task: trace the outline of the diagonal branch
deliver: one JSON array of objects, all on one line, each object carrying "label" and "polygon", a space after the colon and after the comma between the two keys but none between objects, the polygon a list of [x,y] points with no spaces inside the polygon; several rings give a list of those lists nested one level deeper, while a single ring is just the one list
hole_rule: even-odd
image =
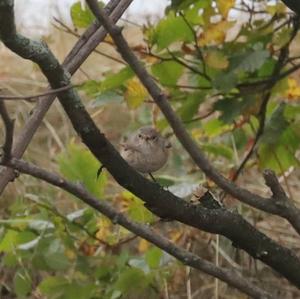
[{"label": "diagonal branch", "polygon": [[282,0],[282,2],[285,2],[283,3],[298,15],[300,15],[300,10],[299,1],[297,0]]},{"label": "diagonal branch", "polygon": [[14,120],[11,119],[6,108],[5,104],[3,100],[0,100],[0,114],[2,118],[5,128],[5,141],[3,147],[3,155],[2,159],[3,163],[5,163],[10,160],[11,156],[11,151],[13,143],[13,142]]},{"label": "diagonal branch", "polygon": [[[127,164],[112,145],[99,130],[84,107],[76,90],[71,89],[58,94],[59,100],[72,123],[75,130],[89,149],[113,176],[118,183],[145,201],[147,207],[159,216],[177,220],[183,223],[208,232],[223,235],[229,239],[237,246],[255,258],[259,259],[280,273],[291,282],[300,287],[300,259],[290,250],[278,244],[259,231],[237,213],[221,207],[212,209],[204,207],[200,204],[195,206],[167,191],[151,181],[146,179]],[[0,0],[2,7],[0,11],[0,32],[2,40],[8,48],[25,58],[37,62],[42,71],[47,78],[52,88],[59,88],[62,84],[69,85],[69,74],[64,71],[51,51],[42,43],[34,42],[15,32],[13,8],[10,0]],[[272,201],[266,199],[266,204]]]},{"label": "diagonal branch", "polygon": [[0,101],[4,99],[7,100],[29,100],[35,98],[44,97],[48,95],[55,95],[60,92],[79,86],[80,85],[68,85],[63,87],[52,90],[54,89],[52,89],[39,94],[23,96],[16,96],[4,95],[0,95]]},{"label": "diagonal branch", "polygon": [[36,166],[20,160],[12,159],[8,164],[8,165],[21,172],[45,181],[66,191],[74,195],[88,205],[109,218],[114,224],[118,224],[155,245],[171,255],[186,265],[190,266],[203,272],[218,278],[232,286],[238,289],[242,292],[254,298],[274,298],[274,296],[264,291],[244,278],[236,271],[216,266],[212,263],[207,261],[192,253],[175,245],[166,238],[160,235],[148,226],[137,223],[130,220],[123,214],[117,211],[103,200],[99,200],[92,195],[80,184],[76,184],[69,182],[55,174],[47,171]]},{"label": "diagonal branch", "polygon": [[[68,26],[57,18],[54,18],[55,22],[59,24],[60,26],[61,27],[54,25],[57,29],[62,31],[68,34],[75,36],[75,37],[80,39],[82,36],[73,29]],[[124,65],[125,64],[126,66],[126,63],[118,58],[108,54],[102,51],[100,51],[96,49],[95,49],[92,51],[107,58],[111,60]]]},{"label": "diagonal branch", "polygon": [[[106,35],[106,31],[96,23],[93,23],[86,31],[77,42],[66,58],[63,64],[64,69],[72,75],[80,66],[101,41],[103,41]],[[55,99],[55,95],[49,95],[51,96],[41,97],[38,102],[31,115],[24,126],[19,136],[15,140],[12,152],[14,157],[19,158],[23,155],[26,149],[51,105]],[[106,11],[110,13],[113,21],[116,22],[122,15],[133,0],[111,0],[106,7]],[[10,168],[4,168],[0,170],[0,196],[7,184],[15,178],[15,174]],[[7,21],[4,16],[4,20],[0,18],[0,22],[3,23]],[[2,26],[0,30],[3,30]]]},{"label": "diagonal branch", "polygon": [[292,201],[288,201],[288,203],[284,209],[277,207],[271,199],[256,195],[247,190],[236,185],[222,175],[213,167],[204,154],[185,129],[183,124],[172,108],[166,96],[146,70],[131,50],[127,42],[122,35],[122,30],[111,21],[97,4],[96,0],[87,0],[91,10],[110,34],[124,60],[129,64],[154,100],[168,121],[178,139],[200,169],[222,189],[234,197],[247,204],[267,212],[278,215],[287,219],[300,234],[300,210],[294,205]]}]

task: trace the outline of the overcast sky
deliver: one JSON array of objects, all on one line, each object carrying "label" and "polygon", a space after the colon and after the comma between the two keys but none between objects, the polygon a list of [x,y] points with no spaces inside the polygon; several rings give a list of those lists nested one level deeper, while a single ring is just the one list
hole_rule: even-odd
[{"label": "overcast sky", "polygon": [[[54,16],[71,25],[70,13],[69,15],[70,7],[76,0],[15,0],[15,6],[16,20],[19,31],[20,30],[24,33],[36,36],[47,34],[49,27]],[[149,14],[154,19],[163,15],[166,6],[169,0],[153,0],[149,1],[141,0],[134,0],[129,9],[126,15],[126,18],[142,23]]]}]

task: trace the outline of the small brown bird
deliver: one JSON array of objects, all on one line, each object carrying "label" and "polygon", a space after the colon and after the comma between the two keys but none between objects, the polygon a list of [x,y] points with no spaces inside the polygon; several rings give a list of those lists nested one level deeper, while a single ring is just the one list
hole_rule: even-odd
[{"label": "small brown bird", "polygon": [[128,164],[136,170],[142,173],[149,173],[152,178],[151,173],[158,170],[164,166],[168,158],[168,153],[171,146],[170,142],[161,135],[155,128],[146,126],[148,127],[143,127],[138,130],[131,135],[130,136],[127,141],[121,144],[121,156],[126,160]]}]

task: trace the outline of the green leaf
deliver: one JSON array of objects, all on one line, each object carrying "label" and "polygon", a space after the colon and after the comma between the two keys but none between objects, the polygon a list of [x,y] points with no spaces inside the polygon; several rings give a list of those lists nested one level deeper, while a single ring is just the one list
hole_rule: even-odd
[{"label": "green leaf", "polygon": [[111,90],[119,87],[124,85],[123,84],[128,80],[134,77],[134,73],[130,67],[125,67],[118,72],[114,74],[107,75],[104,80],[100,82],[100,90],[103,91]]},{"label": "green leaf", "polygon": [[122,194],[128,201],[129,202],[128,209],[128,214],[131,218],[133,220],[139,222],[146,223],[150,223],[154,220],[154,216],[153,215],[149,210],[144,207],[144,202],[140,199],[128,191],[124,191]]},{"label": "green leaf", "polygon": [[205,151],[216,156],[221,156],[229,160],[231,160],[233,157],[233,151],[230,147],[220,144],[215,144],[211,143],[211,144],[206,143],[201,145],[201,148]]},{"label": "green leaf", "polygon": [[174,42],[179,41],[189,42],[193,41],[193,34],[188,26],[181,17],[177,16],[171,10],[167,16],[167,17],[161,20],[156,27],[153,36],[153,42],[157,45],[158,51],[166,48]]},{"label": "green leaf", "polygon": [[32,282],[30,277],[29,274],[22,270],[20,270],[15,274],[14,279],[14,290],[18,297],[23,297],[27,295],[31,292],[32,288]]},{"label": "green leaf", "polygon": [[276,61],[273,59],[268,59],[261,67],[258,71],[257,75],[259,76],[257,77],[264,77],[271,76],[273,72]]},{"label": "green leaf", "polygon": [[13,230],[8,230],[5,234],[1,242],[0,243],[0,252],[10,252],[14,250],[17,244],[17,242],[18,232],[17,232]]},{"label": "green leaf", "polygon": [[[193,5],[190,5],[185,8],[184,12],[183,12],[185,17],[191,25],[195,25],[197,26],[202,25],[204,24],[203,15],[201,14],[199,14],[200,9],[202,9],[208,7],[210,4],[211,6],[211,0],[207,0],[199,1],[195,2],[194,0],[191,2],[194,2]],[[178,9],[181,9],[181,7],[178,7]],[[183,2],[187,2],[189,1],[185,1]]]},{"label": "green leaf", "polygon": [[65,254],[61,252],[55,252],[57,253],[53,253],[46,255],[45,256],[45,261],[46,263],[51,269],[56,270],[64,270],[70,267],[70,263],[67,258]]},{"label": "green leaf", "polygon": [[159,63],[152,65],[151,70],[154,76],[156,76],[159,80],[161,84],[170,85],[175,85],[182,74],[183,72],[183,66],[173,61],[164,61]]},{"label": "green leaf", "polygon": [[236,74],[233,72],[220,72],[215,78],[213,82],[213,85],[215,88],[224,92],[228,92],[232,89],[234,88],[237,83],[238,79]]},{"label": "green leaf", "polygon": [[37,235],[32,232],[28,231],[22,231],[24,232],[20,232],[17,237],[18,249],[27,250],[31,249],[32,248],[30,245],[30,244],[34,244],[36,245],[38,241],[38,239]]},{"label": "green leaf", "polygon": [[68,280],[63,277],[58,276],[56,277],[48,277],[43,280],[39,285],[38,287],[42,294],[43,294],[50,297],[51,298],[61,298],[61,295],[63,295],[65,289],[68,284]]},{"label": "green leaf", "polygon": [[288,123],[284,117],[284,113],[285,105],[286,104],[282,103],[275,109],[270,118],[266,123],[264,133],[262,137],[261,138],[261,142],[267,144],[273,145],[277,144],[283,132],[285,131],[289,124]]},{"label": "green leaf", "polygon": [[[289,125],[288,121],[285,118],[285,112],[286,104],[279,104],[272,114],[266,125],[265,131],[260,141],[258,153],[259,155],[259,166],[263,169],[268,168],[272,169],[276,172],[281,174],[285,171],[292,166],[299,165],[299,161],[296,160],[295,154],[300,145],[300,141],[299,137],[293,127]],[[287,110],[287,116],[289,113],[287,108]]]},{"label": "green leaf", "polygon": [[269,57],[270,55],[268,51],[266,50],[255,50],[257,51],[248,52],[244,54],[240,54],[235,56],[231,59],[230,64],[231,69],[240,70],[242,70],[248,72],[253,72],[259,69],[265,62]]},{"label": "green leaf", "polygon": [[79,145],[72,142],[68,145],[66,152],[62,153],[58,156],[58,163],[61,171],[64,176],[73,181],[81,181],[84,185],[91,193],[100,198],[103,197],[104,192],[104,188],[106,184],[107,178],[105,171],[102,172],[98,179],[96,179],[96,175],[98,170],[100,166],[98,161],[91,153],[91,152]]},{"label": "green leaf", "polygon": [[67,286],[66,286],[63,299],[75,299],[73,298],[80,299],[88,299],[92,297],[95,290],[95,285],[90,284],[84,285],[81,284],[74,281]]},{"label": "green leaf", "polygon": [[95,100],[105,104],[110,101],[118,101],[120,98],[120,94],[116,90],[116,89],[124,86],[128,80],[134,77],[134,73],[129,66],[124,68],[115,73],[110,73],[105,75],[105,78],[101,81],[89,80],[82,84],[79,89],[84,91],[87,94],[92,97],[99,97]]},{"label": "green leaf", "polygon": [[55,239],[50,245],[46,252],[44,252],[45,261],[48,266],[52,269],[55,270],[63,270],[67,269],[70,265],[70,263],[68,259],[65,254],[65,248],[59,239]]},{"label": "green leaf", "polygon": [[203,93],[201,92],[194,92],[196,93],[188,94],[187,93],[186,99],[182,101],[182,105],[178,111],[179,115],[180,115],[182,120],[184,121],[188,121],[192,119],[194,115],[198,112],[199,105],[205,100],[205,97]]},{"label": "green leaf", "polygon": [[93,106],[95,107],[104,105],[114,103],[120,103],[122,102],[124,98],[123,95],[118,94],[116,91],[113,91],[109,90],[111,91],[106,91],[97,96],[94,102],[93,101]]},{"label": "green leaf", "polygon": [[214,104],[214,109],[220,111],[222,111],[222,114],[220,118],[224,123],[230,123],[237,117],[242,115],[244,111],[245,111],[255,103],[255,97],[251,96],[245,96],[242,98],[228,98],[222,99],[218,101]]},{"label": "green leaf", "polygon": [[161,259],[163,255],[163,254],[162,250],[156,247],[153,247],[146,252],[145,257],[146,261],[150,268],[158,268],[160,264]]},{"label": "green leaf", "polygon": [[4,265],[8,267],[16,267],[18,264],[18,255],[14,252],[7,252],[2,259]]},{"label": "green leaf", "polygon": [[142,292],[148,285],[149,283],[147,277],[142,270],[141,270],[137,268],[126,268],[126,270],[121,273],[115,285],[116,289],[120,290],[123,294],[128,294],[133,293],[138,294]]},{"label": "green leaf", "polygon": [[217,119],[213,119],[207,122],[208,123],[203,124],[203,128],[206,134],[210,137],[214,137],[222,134],[225,129],[226,131],[226,125],[221,120]]},{"label": "green leaf", "polygon": [[271,169],[277,173],[282,175],[284,171],[288,170],[290,166],[298,165],[299,161],[296,160],[294,153],[290,150],[288,146],[282,144],[278,145],[275,147],[268,144],[262,144],[259,148],[258,154],[259,156],[259,165],[260,169]]},{"label": "green leaf", "polygon": [[80,28],[85,28],[92,24],[92,23],[95,19],[95,18],[93,14],[88,7],[87,5],[84,10],[83,8],[82,10],[82,4],[79,2],[75,2],[71,7],[71,11],[70,9],[71,15],[71,16],[74,26]]},{"label": "green leaf", "polygon": [[98,95],[102,92],[100,88],[100,82],[93,80],[89,80],[85,82],[83,83],[85,84],[81,84],[78,89],[81,90],[82,90],[88,95],[92,97],[94,97]]}]

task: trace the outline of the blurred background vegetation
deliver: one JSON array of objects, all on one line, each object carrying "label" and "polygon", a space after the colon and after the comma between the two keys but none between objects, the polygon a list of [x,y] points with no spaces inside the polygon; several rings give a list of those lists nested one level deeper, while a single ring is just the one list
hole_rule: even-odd
[{"label": "blurred background vegetation", "polygon": [[[293,29],[291,14],[280,1],[248,1],[237,4],[233,1],[183,1],[167,8],[165,17],[157,23],[142,25],[122,20],[129,43],[167,93],[172,104],[189,131],[219,171],[229,178],[234,178],[237,169],[253,145],[261,116],[260,106],[265,95],[256,82],[272,77],[280,50],[288,43]],[[0,298],[99,299],[137,298],[244,298],[240,293],[206,275],[181,265],[164,252],[120,227],[116,227],[108,220],[69,195],[38,180],[22,175],[7,187],[0,201]],[[52,171],[58,172],[69,179],[81,182],[101,200],[108,200],[135,221],[149,224],[176,243],[220,265],[237,268],[256,282],[260,280],[266,289],[275,290],[286,298],[299,298],[300,294],[266,266],[234,248],[229,241],[176,223],[163,223],[145,208],[141,200],[118,186],[106,171],[96,180],[99,163],[81,143],[72,128],[59,103],[55,101],[26,152],[24,158]],[[174,137],[168,125],[142,86],[114,49],[112,41],[108,36],[73,77],[72,82],[77,85],[84,103],[94,120],[116,147],[123,137],[140,126],[152,124],[171,139],[173,149],[168,165],[156,174],[158,181],[180,196],[189,198],[200,183],[208,186],[218,195],[223,196],[197,169]],[[256,193],[264,194],[268,193],[260,173],[265,167],[275,170],[288,194],[295,201],[299,200],[300,87],[296,72],[273,84],[266,114],[265,131],[256,145],[253,154],[237,178],[237,183]],[[35,65],[11,53],[0,44],[0,93],[15,95],[30,95],[45,91],[47,83]],[[73,26],[54,20],[50,33],[42,37],[61,62],[76,41],[77,37],[92,21],[91,13],[76,2],[71,9]],[[299,238],[284,220],[250,208],[228,197],[223,200],[227,206],[238,210],[245,218],[270,237],[299,253],[300,245]],[[7,103],[9,111],[16,121],[16,135],[20,131],[35,104],[33,100]],[[290,46],[289,56],[281,69],[282,73],[299,63],[299,37],[295,36]],[[175,9],[181,9],[183,15],[173,13]],[[195,38],[191,27],[198,30]]]}]

